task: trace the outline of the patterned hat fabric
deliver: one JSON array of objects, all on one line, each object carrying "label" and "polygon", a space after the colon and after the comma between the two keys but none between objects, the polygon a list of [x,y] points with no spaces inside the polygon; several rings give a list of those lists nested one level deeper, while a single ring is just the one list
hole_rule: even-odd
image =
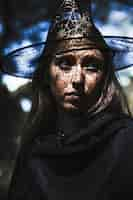
[{"label": "patterned hat fabric", "polygon": [[43,54],[46,56],[50,55],[59,54],[69,51],[96,48],[101,49],[103,52],[108,50],[113,52],[113,62],[116,70],[121,70],[133,66],[133,38],[109,36],[103,36],[96,27],[93,22],[91,12],[91,1],[85,0],[64,0],[57,11],[56,16],[52,21],[51,26],[49,30],[48,35],[46,42],[42,42],[38,43],[22,48],[16,50],[4,56],[2,66],[2,70],[7,73],[12,75],[25,78],[32,78],[33,75],[37,67],[40,56]]},{"label": "patterned hat fabric", "polygon": [[80,1],[72,0],[64,0],[58,11],[56,16],[49,31],[47,41],[46,43],[45,54],[49,54],[54,53],[58,54],[63,53],[69,51],[85,49],[93,48],[95,47],[104,50],[108,48],[102,36],[98,30],[95,26],[92,20],[91,11],[91,1],[88,2],[87,0]]}]

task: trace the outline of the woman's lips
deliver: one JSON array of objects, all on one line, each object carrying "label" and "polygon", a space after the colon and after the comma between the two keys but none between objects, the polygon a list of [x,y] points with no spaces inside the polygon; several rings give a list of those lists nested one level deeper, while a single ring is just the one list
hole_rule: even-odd
[{"label": "woman's lips", "polygon": [[66,96],[66,99],[69,100],[76,100],[80,99],[80,96],[72,95],[68,96]]},{"label": "woman's lips", "polygon": [[80,92],[72,92],[68,93],[65,93],[66,96],[81,96],[83,94]]},{"label": "woman's lips", "polygon": [[72,93],[67,93],[65,96],[66,100],[70,100],[74,101],[79,100],[81,99],[83,95],[79,94],[81,93],[74,92],[70,92]]},{"label": "woman's lips", "polygon": [[73,108],[84,110],[84,105],[86,107],[87,98],[86,98],[85,94],[77,92],[71,92],[73,93],[69,93],[64,96],[64,103],[69,104],[70,105],[75,107]]}]

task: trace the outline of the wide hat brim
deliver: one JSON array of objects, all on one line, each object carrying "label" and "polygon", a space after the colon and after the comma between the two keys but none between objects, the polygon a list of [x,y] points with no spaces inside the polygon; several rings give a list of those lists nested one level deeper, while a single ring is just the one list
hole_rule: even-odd
[{"label": "wide hat brim", "polygon": [[[46,42],[42,42],[38,43],[35,43],[31,45],[24,47],[18,49],[11,52],[6,55],[3,56],[2,61],[1,68],[2,72],[6,73],[10,75],[18,77],[31,79],[33,76],[34,72],[35,72],[39,62],[39,59],[45,47]],[[104,36],[104,38],[107,44],[111,50],[113,54],[113,64],[115,71],[119,71],[133,66],[133,38],[128,37],[114,36]]]}]

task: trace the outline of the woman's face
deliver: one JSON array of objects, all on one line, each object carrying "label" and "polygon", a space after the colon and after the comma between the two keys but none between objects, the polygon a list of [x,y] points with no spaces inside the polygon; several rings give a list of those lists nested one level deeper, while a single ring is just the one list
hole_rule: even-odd
[{"label": "woman's face", "polygon": [[104,59],[103,55],[100,50],[96,49],[91,49],[89,50],[81,50],[70,52],[69,52],[56,56],[53,60],[51,64],[49,70],[50,68],[49,74],[50,72],[50,88],[53,96],[57,105],[57,107],[66,111],[77,111],[84,112],[88,110],[91,106],[95,104],[98,99],[100,94],[99,90],[101,82],[102,76],[103,78]]}]

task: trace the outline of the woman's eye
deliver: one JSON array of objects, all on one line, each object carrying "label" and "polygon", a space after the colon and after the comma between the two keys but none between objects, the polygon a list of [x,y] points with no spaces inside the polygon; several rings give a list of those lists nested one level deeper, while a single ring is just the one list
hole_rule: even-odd
[{"label": "woman's eye", "polygon": [[64,70],[70,70],[72,65],[70,61],[68,60],[62,60],[58,62],[59,67]]},{"label": "woman's eye", "polygon": [[102,69],[102,65],[99,63],[88,63],[87,65],[87,63],[82,67],[87,71],[92,71],[96,72]]}]

